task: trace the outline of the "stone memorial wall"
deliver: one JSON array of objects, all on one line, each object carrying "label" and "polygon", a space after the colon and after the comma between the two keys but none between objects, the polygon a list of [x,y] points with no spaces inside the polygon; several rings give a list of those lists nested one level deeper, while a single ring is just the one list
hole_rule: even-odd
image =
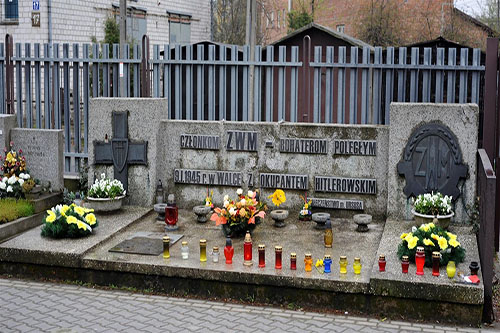
[{"label": "stone memorial wall", "polygon": [[203,202],[208,187],[214,191],[214,202],[220,204],[225,194],[235,197],[236,188],[251,189],[260,189],[265,198],[277,188],[285,190],[288,199],[281,207],[299,211],[302,202],[299,196],[307,193],[316,207],[339,209],[338,215],[347,216],[364,211],[380,218],[386,215],[387,185],[388,126],[316,125],[311,124],[177,121],[161,121],[158,151],[158,176],[176,195],[178,204],[184,207],[191,207]]}]

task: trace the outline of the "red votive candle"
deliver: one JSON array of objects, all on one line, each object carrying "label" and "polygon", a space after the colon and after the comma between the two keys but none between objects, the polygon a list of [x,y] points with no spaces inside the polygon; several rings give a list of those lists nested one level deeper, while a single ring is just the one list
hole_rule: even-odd
[{"label": "red votive candle", "polygon": [[275,269],[282,269],[282,246],[275,246]]},{"label": "red votive candle", "polygon": [[432,251],[432,265],[433,263],[432,274],[434,276],[439,276],[440,274],[439,270],[440,264],[441,255],[438,251],[434,251],[433,253]]},{"label": "red votive candle", "polygon": [[291,253],[290,265],[290,269],[292,270],[296,270],[297,268],[296,264],[297,262],[297,257],[296,253]]},{"label": "red votive candle", "polygon": [[258,248],[259,262],[258,267],[262,267],[261,268],[265,267],[265,246],[264,244],[260,244],[259,246],[258,244]]},{"label": "red votive candle", "polygon": [[408,273],[409,265],[409,260],[408,256],[402,256],[402,264],[401,262],[402,268],[402,273],[408,274],[406,273]]},{"label": "red votive candle", "polygon": [[380,255],[379,258],[379,272],[385,272],[386,264],[386,262],[385,255]]},{"label": "red votive candle", "polygon": [[419,275],[424,275],[423,266],[424,268],[425,260],[425,255],[424,248],[419,246],[417,249],[415,257],[416,269],[417,267],[416,274]]},{"label": "red votive candle", "polygon": [[252,240],[249,231],[247,231],[244,242],[244,265],[249,266],[253,265],[252,260]]}]

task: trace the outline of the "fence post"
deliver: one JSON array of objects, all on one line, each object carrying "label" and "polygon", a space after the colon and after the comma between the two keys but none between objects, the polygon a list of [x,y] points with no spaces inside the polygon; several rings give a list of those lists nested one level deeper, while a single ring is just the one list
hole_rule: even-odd
[{"label": "fence post", "polygon": [[141,97],[150,97],[150,80],[149,63],[148,65],[149,57],[149,37],[145,34],[142,39],[142,50],[141,73]]},{"label": "fence post", "polygon": [[14,45],[13,44],[13,39],[10,34],[6,34],[5,39],[5,53],[6,75],[6,114],[15,114],[14,101],[14,66],[12,61]]}]

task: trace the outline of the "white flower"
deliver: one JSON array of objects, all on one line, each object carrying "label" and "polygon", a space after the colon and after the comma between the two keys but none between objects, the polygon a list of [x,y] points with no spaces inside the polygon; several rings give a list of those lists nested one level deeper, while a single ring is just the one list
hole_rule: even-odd
[{"label": "white flower", "polygon": [[242,206],[245,206],[246,204],[246,200],[244,199],[243,198],[240,202]]},{"label": "white flower", "polygon": [[105,173],[102,173],[101,175],[101,179],[104,180],[106,177]]},{"label": "white flower", "polygon": [[229,201],[227,200],[225,200],[224,203],[224,208],[225,208],[229,205]]},{"label": "white flower", "polygon": [[227,195],[225,195],[224,198],[224,202],[229,200],[229,196]]},{"label": "white flower", "polygon": [[17,179],[15,175],[11,176],[8,180],[8,184],[12,185],[12,184],[16,183]]},{"label": "white flower", "polygon": [[230,215],[234,215],[232,216],[236,215],[236,211],[234,207],[230,207],[232,208],[229,210]]},{"label": "white flower", "polygon": [[309,212],[307,212],[309,211],[304,209],[300,211],[300,214],[303,215],[308,215]]},{"label": "white flower", "polygon": [[24,179],[24,175],[26,175],[24,173],[20,173],[19,176],[19,177]]},{"label": "white flower", "polygon": [[12,186],[8,185],[10,186],[8,186],[6,191],[9,192],[13,192],[13,190]]},{"label": "white flower", "polygon": [[24,179],[27,180],[31,178],[31,176],[30,175],[26,173],[25,175],[24,173]]},{"label": "white flower", "polygon": [[414,233],[418,230],[417,229],[414,225],[412,228],[412,233]]},{"label": "white flower", "polygon": [[250,198],[253,198],[254,193],[252,192],[254,191],[249,190],[247,194]]},{"label": "white flower", "polygon": [[236,192],[239,196],[240,195],[244,192],[243,191],[240,187],[239,190],[238,188]]},{"label": "white flower", "polygon": [[0,182],[0,190],[5,190],[6,188],[6,183],[4,182]]},{"label": "white flower", "polygon": [[2,182],[5,182],[3,183],[7,182],[8,178],[7,177],[3,177],[2,180]]},{"label": "white flower", "polygon": [[18,180],[19,185],[21,185],[22,186],[24,182],[24,179],[20,178]]}]

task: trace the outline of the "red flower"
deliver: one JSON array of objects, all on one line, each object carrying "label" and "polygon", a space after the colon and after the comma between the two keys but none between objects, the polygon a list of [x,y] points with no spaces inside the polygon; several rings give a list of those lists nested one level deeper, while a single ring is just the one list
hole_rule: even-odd
[{"label": "red flower", "polygon": [[22,154],[23,153],[21,148],[20,150],[19,148],[19,154]]}]

